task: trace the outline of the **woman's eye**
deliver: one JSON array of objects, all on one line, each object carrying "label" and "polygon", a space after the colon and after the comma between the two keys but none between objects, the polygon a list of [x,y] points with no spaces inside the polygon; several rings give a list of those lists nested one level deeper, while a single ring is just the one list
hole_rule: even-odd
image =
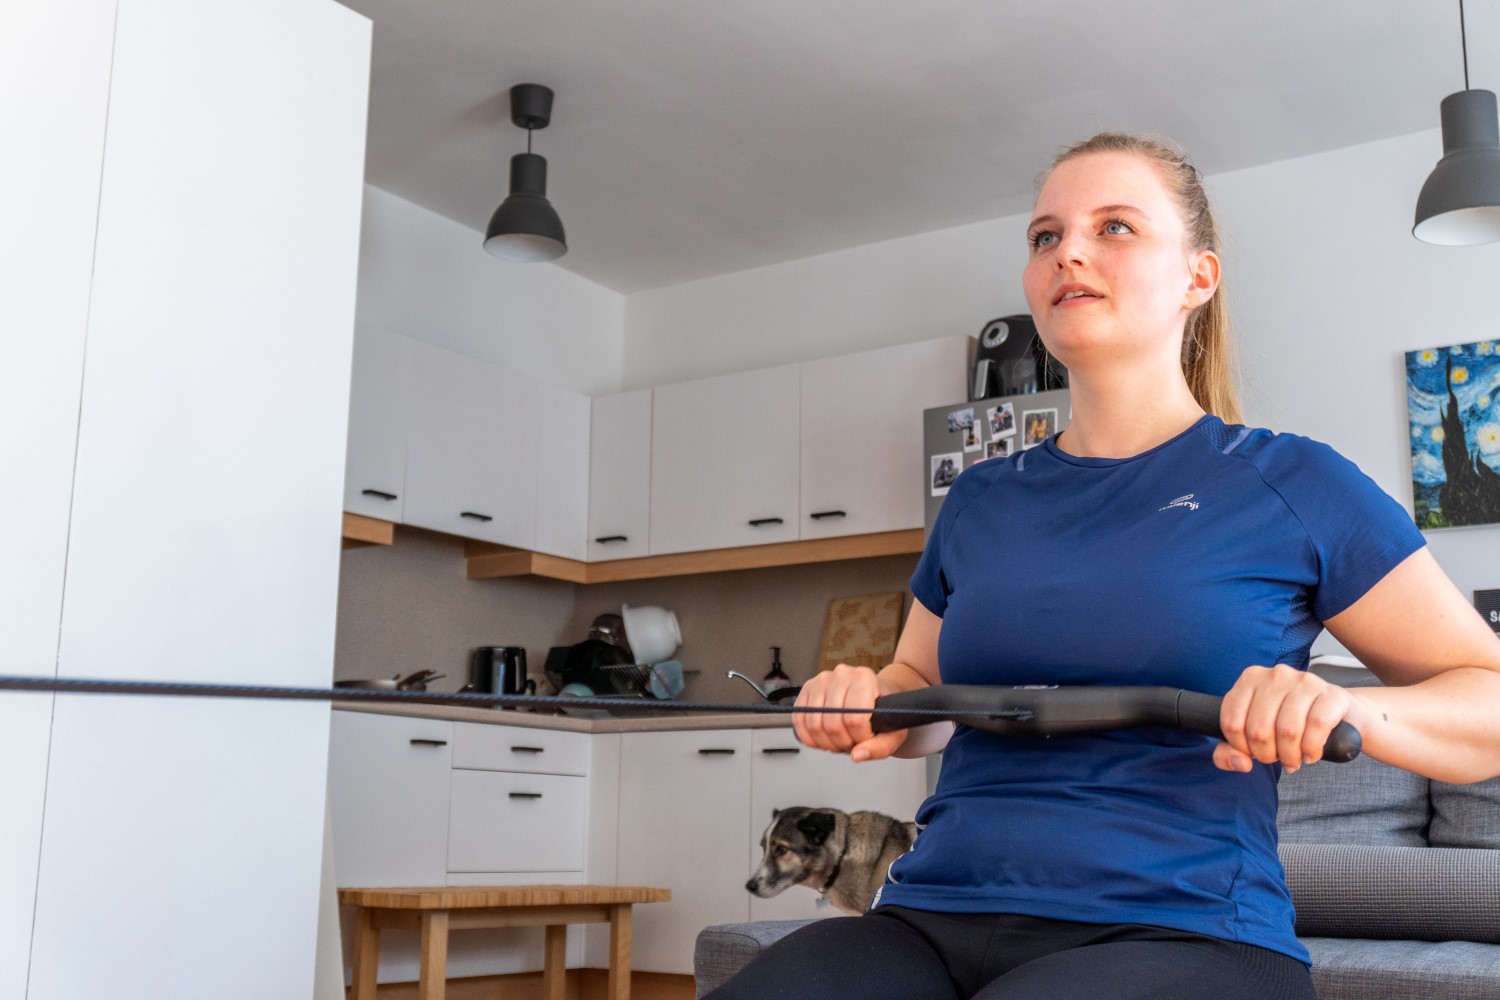
[{"label": "woman's eye", "polygon": [[1129,225],[1121,220],[1113,219],[1106,222],[1104,228],[1104,232],[1111,235],[1119,235],[1131,232],[1133,231]]},{"label": "woman's eye", "polygon": [[1041,248],[1049,246],[1057,240],[1056,234],[1049,231],[1039,231],[1031,234],[1028,238],[1029,245],[1034,248]]}]

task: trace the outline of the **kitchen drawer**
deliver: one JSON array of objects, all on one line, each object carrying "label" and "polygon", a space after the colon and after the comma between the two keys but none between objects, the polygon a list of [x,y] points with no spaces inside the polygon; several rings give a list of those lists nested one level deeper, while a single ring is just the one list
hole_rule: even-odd
[{"label": "kitchen drawer", "polygon": [[448,872],[477,872],[580,871],[584,868],[587,819],[587,780],[583,777],[460,769],[452,771],[449,823]]},{"label": "kitchen drawer", "polygon": [[583,733],[472,723],[459,723],[455,725],[452,761],[455,768],[565,775],[587,775],[589,754],[589,736]]}]

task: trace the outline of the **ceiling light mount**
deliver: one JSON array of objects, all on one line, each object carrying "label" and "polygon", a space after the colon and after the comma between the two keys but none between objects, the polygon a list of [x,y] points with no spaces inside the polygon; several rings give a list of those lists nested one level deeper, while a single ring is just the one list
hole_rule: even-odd
[{"label": "ceiling light mount", "polygon": [[1421,189],[1416,207],[1413,235],[1425,242],[1440,245],[1474,245],[1500,241],[1500,123],[1495,92],[1469,88],[1463,0],[1459,1],[1465,89],[1445,97],[1440,106],[1444,155]]},{"label": "ceiling light mount", "polygon": [[533,130],[547,127],[550,122],[554,92],[543,85],[528,83],[514,86],[510,89],[511,119],[516,126],[527,130],[527,151],[511,157],[509,194],[491,216],[483,245],[486,252],[505,259],[530,262],[556,259],[568,251],[561,219],[546,198],[546,159],[530,151]]}]

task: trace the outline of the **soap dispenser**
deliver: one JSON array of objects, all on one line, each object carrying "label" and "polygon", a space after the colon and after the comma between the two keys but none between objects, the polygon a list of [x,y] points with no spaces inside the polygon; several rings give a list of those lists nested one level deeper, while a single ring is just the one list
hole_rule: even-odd
[{"label": "soap dispenser", "polygon": [[783,670],[780,658],[781,647],[772,645],[773,659],[773,665],[763,681],[762,688],[768,697],[774,691],[793,686],[793,682]]}]

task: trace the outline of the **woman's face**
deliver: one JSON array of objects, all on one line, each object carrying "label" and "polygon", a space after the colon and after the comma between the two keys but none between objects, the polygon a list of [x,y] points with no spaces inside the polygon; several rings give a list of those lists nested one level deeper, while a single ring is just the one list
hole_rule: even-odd
[{"label": "woman's face", "polygon": [[1210,298],[1218,280],[1218,258],[1209,251],[1190,251],[1179,208],[1152,160],[1133,153],[1092,153],[1068,160],[1054,168],[1039,194],[1028,233],[1029,257],[1023,280],[1026,299],[1045,345],[1069,369],[1096,363],[1113,364],[1154,356],[1177,363],[1187,314]]}]

